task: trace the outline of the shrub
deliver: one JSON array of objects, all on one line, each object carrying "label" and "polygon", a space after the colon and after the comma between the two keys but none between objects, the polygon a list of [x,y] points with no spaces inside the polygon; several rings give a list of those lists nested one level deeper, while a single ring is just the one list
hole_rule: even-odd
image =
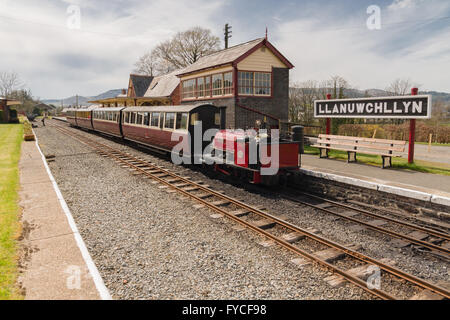
[{"label": "shrub", "polygon": [[[366,137],[372,138],[376,128],[376,138],[398,140],[409,140],[409,122],[404,123],[399,125],[384,125],[362,124],[344,124],[339,127],[338,132],[339,135]],[[432,134],[432,142],[441,143],[450,143],[450,126],[432,126],[422,122],[416,122],[416,130],[415,141],[420,142],[429,142],[429,135]]]},{"label": "shrub", "polygon": [[3,122],[3,110],[0,110],[0,123]]}]

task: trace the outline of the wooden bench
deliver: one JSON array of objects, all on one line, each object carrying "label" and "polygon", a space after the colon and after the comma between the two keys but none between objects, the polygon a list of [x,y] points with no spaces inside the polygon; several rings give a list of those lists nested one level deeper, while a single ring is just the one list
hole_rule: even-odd
[{"label": "wooden bench", "polygon": [[348,155],[347,162],[357,162],[356,153],[379,155],[382,157],[382,168],[391,167],[392,165],[392,157],[401,157],[401,154],[405,152],[406,141],[394,140],[379,139],[332,135],[320,134],[318,141],[311,147],[317,147],[320,151],[320,158],[328,158],[328,151],[332,149],[335,150],[346,151]]}]

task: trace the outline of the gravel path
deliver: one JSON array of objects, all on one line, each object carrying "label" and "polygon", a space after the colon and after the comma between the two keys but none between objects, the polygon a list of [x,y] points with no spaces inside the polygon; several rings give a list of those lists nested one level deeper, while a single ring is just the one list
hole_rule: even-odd
[{"label": "gravel path", "polygon": [[[56,161],[50,163],[51,169],[68,204],[92,256],[114,298],[123,299],[365,299],[373,298],[351,284],[334,290],[323,279],[330,274],[321,267],[310,265],[300,268],[289,262],[295,256],[285,250],[280,251],[277,247],[264,248],[257,244],[263,239],[249,231],[238,232],[232,229],[235,224],[225,218],[213,219],[209,217],[212,212],[207,209],[194,209],[191,201],[162,191],[148,180],[133,176],[112,161],[102,158],[80,143],[48,127],[36,129],[44,154],[56,154]],[[264,204],[271,213],[281,212],[289,217],[290,221],[303,227],[313,227],[322,231],[323,235],[341,243],[363,243],[362,253],[378,258],[386,257],[396,260],[400,268],[423,278],[436,281],[449,279],[449,265],[444,261],[423,255],[413,255],[410,249],[393,249],[387,244],[389,239],[371,231],[351,232],[346,221],[336,220],[313,209],[299,206],[289,201],[272,196],[269,191],[265,194],[250,193],[244,189],[211,179],[200,173],[181,167],[175,167],[166,161],[91,134],[86,133],[89,137],[123,150],[185,173],[250,204]]]}]

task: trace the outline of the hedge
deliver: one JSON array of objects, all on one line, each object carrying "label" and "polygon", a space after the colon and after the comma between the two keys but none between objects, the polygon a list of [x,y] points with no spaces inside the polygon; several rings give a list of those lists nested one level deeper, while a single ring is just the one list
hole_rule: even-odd
[{"label": "hedge", "polygon": [[[399,125],[380,125],[370,124],[372,125],[364,124],[343,124],[339,127],[338,132],[339,135],[367,137],[372,138],[376,129],[376,138],[385,139],[404,140],[408,140],[409,136],[409,122]],[[432,142],[439,143],[450,143],[450,126],[431,126],[421,122],[416,122],[416,134],[415,141],[422,142],[428,142],[430,133],[432,136]]]}]

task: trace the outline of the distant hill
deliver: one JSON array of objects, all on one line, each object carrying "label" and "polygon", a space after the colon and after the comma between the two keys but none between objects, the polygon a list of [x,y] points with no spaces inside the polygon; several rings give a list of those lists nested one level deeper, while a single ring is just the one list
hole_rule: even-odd
[{"label": "distant hill", "polygon": [[[381,96],[388,96],[390,95],[387,91],[378,89],[359,90],[357,89],[345,89],[344,91],[344,95],[349,98],[358,98],[365,97],[366,95],[374,97]],[[445,102],[450,103],[450,93],[439,92],[433,91],[419,91],[419,94],[428,94],[432,96],[433,101],[441,101]]]},{"label": "distant hill", "polygon": [[[115,97],[120,94],[121,94],[122,89],[113,89],[100,94],[96,96],[78,96],[78,104],[81,105],[87,106],[91,105],[88,101],[103,99],[111,98]],[[72,96],[67,98],[62,99],[64,106],[69,106],[69,105],[73,106],[76,105],[76,96]],[[46,104],[52,104],[56,106],[61,106],[61,100],[53,99],[48,99],[40,101]]]}]

